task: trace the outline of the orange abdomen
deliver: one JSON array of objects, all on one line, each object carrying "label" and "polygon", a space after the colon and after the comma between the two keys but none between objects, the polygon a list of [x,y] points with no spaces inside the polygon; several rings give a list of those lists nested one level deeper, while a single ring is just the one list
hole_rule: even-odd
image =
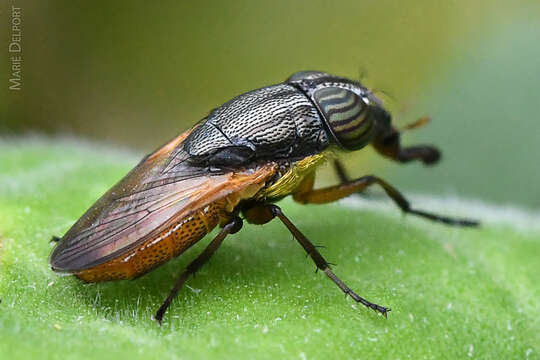
[{"label": "orange abdomen", "polygon": [[225,201],[218,201],[207,206],[178,221],[154,237],[146,241],[136,248],[123,255],[91,268],[80,271],[74,274],[85,282],[96,282],[134,278],[143,274],[179,255],[201,239],[217,225],[224,213]]}]

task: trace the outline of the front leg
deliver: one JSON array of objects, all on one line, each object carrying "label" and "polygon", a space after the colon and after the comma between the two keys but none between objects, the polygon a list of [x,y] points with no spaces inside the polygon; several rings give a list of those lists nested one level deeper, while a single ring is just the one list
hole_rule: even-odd
[{"label": "front leg", "polygon": [[421,145],[405,147],[401,147],[400,139],[401,133],[396,129],[390,126],[380,130],[373,142],[373,146],[377,152],[386,157],[398,162],[405,163],[415,160],[420,160],[426,165],[434,165],[440,160],[441,154],[439,150],[433,146],[427,145]]},{"label": "front leg", "polygon": [[456,219],[435,214],[411,208],[409,201],[395,188],[382,179],[371,175],[367,175],[351,181],[347,181],[339,185],[327,187],[320,189],[310,189],[306,186],[300,186],[297,191],[293,196],[294,200],[303,204],[323,204],[333,202],[346,197],[350,195],[364,190],[368,187],[374,184],[379,184],[385,192],[403,212],[413,214],[435,221],[441,222],[449,225],[462,226],[478,226],[478,221],[463,219]]},{"label": "front leg", "polygon": [[333,162],[333,164],[334,170],[341,183],[345,183],[349,181],[351,179],[350,178],[345,168],[345,167],[341,161],[337,159],[336,158]]}]

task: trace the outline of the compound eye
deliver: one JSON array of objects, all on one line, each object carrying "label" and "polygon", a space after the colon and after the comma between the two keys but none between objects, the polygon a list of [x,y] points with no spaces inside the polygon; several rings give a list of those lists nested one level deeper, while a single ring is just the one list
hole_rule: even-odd
[{"label": "compound eye", "polygon": [[372,118],[369,114],[369,107],[360,96],[350,90],[338,87],[324,87],[314,91],[313,98],[338,144],[348,150],[357,150],[368,144],[371,140],[375,129]]}]

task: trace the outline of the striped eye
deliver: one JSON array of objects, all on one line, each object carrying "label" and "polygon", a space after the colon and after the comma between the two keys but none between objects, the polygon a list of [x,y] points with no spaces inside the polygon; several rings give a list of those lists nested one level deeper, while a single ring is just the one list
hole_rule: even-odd
[{"label": "striped eye", "polygon": [[339,145],[348,150],[357,150],[365,146],[370,142],[375,130],[372,117],[368,116],[369,112],[369,108],[359,95],[349,90],[338,87],[324,87],[315,91],[313,98],[324,117],[331,131]]}]

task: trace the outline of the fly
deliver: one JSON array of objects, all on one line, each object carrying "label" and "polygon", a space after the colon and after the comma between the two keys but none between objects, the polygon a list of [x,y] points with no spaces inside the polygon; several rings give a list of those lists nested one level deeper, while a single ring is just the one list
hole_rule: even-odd
[{"label": "fly", "polygon": [[[226,237],[239,231],[245,221],[252,224],[264,224],[276,218],[282,222],[315,263],[341,290],[355,301],[386,316],[390,309],[371,302],[358,295],[336,276],[328,263],[313,244],[293,223],[275,202],[290,195],[301,204],[325,204],[360,192],[377,183],[403,212],[413,214],[450,225],[477,226],[477,222],[464,219],[456,219],[415,209],[398,190],[381,178],[371,175],[350,179],[341,163],[331,154],[359,150],[370,144],[383,156],[402,163],[418,160],[427,165],[436,164],[441,154],[435,147],[426,145],[403,147],[400,143],[400,133],[391,123],[391,117],[377,97],[359,82],[317,71],[302,71],[294,74],[282,83],[257,89],[238,96],[214,110],[204,119],[145,158],[117,184],[102,196],[71,228],[58,242],[49,259],[53,271],[73,274],[85,282],[94,282],[136,278],[181,254],[219,225],[220,232],[180,275],[169,295],[155,314],[155,319],[161,323],[164,314],[186,280],[212,256]],[[314,190],[315,170],[328,159],[333,162],[341,184]],[[426,121],[421,119],[408,128],[422,126]]]}]

